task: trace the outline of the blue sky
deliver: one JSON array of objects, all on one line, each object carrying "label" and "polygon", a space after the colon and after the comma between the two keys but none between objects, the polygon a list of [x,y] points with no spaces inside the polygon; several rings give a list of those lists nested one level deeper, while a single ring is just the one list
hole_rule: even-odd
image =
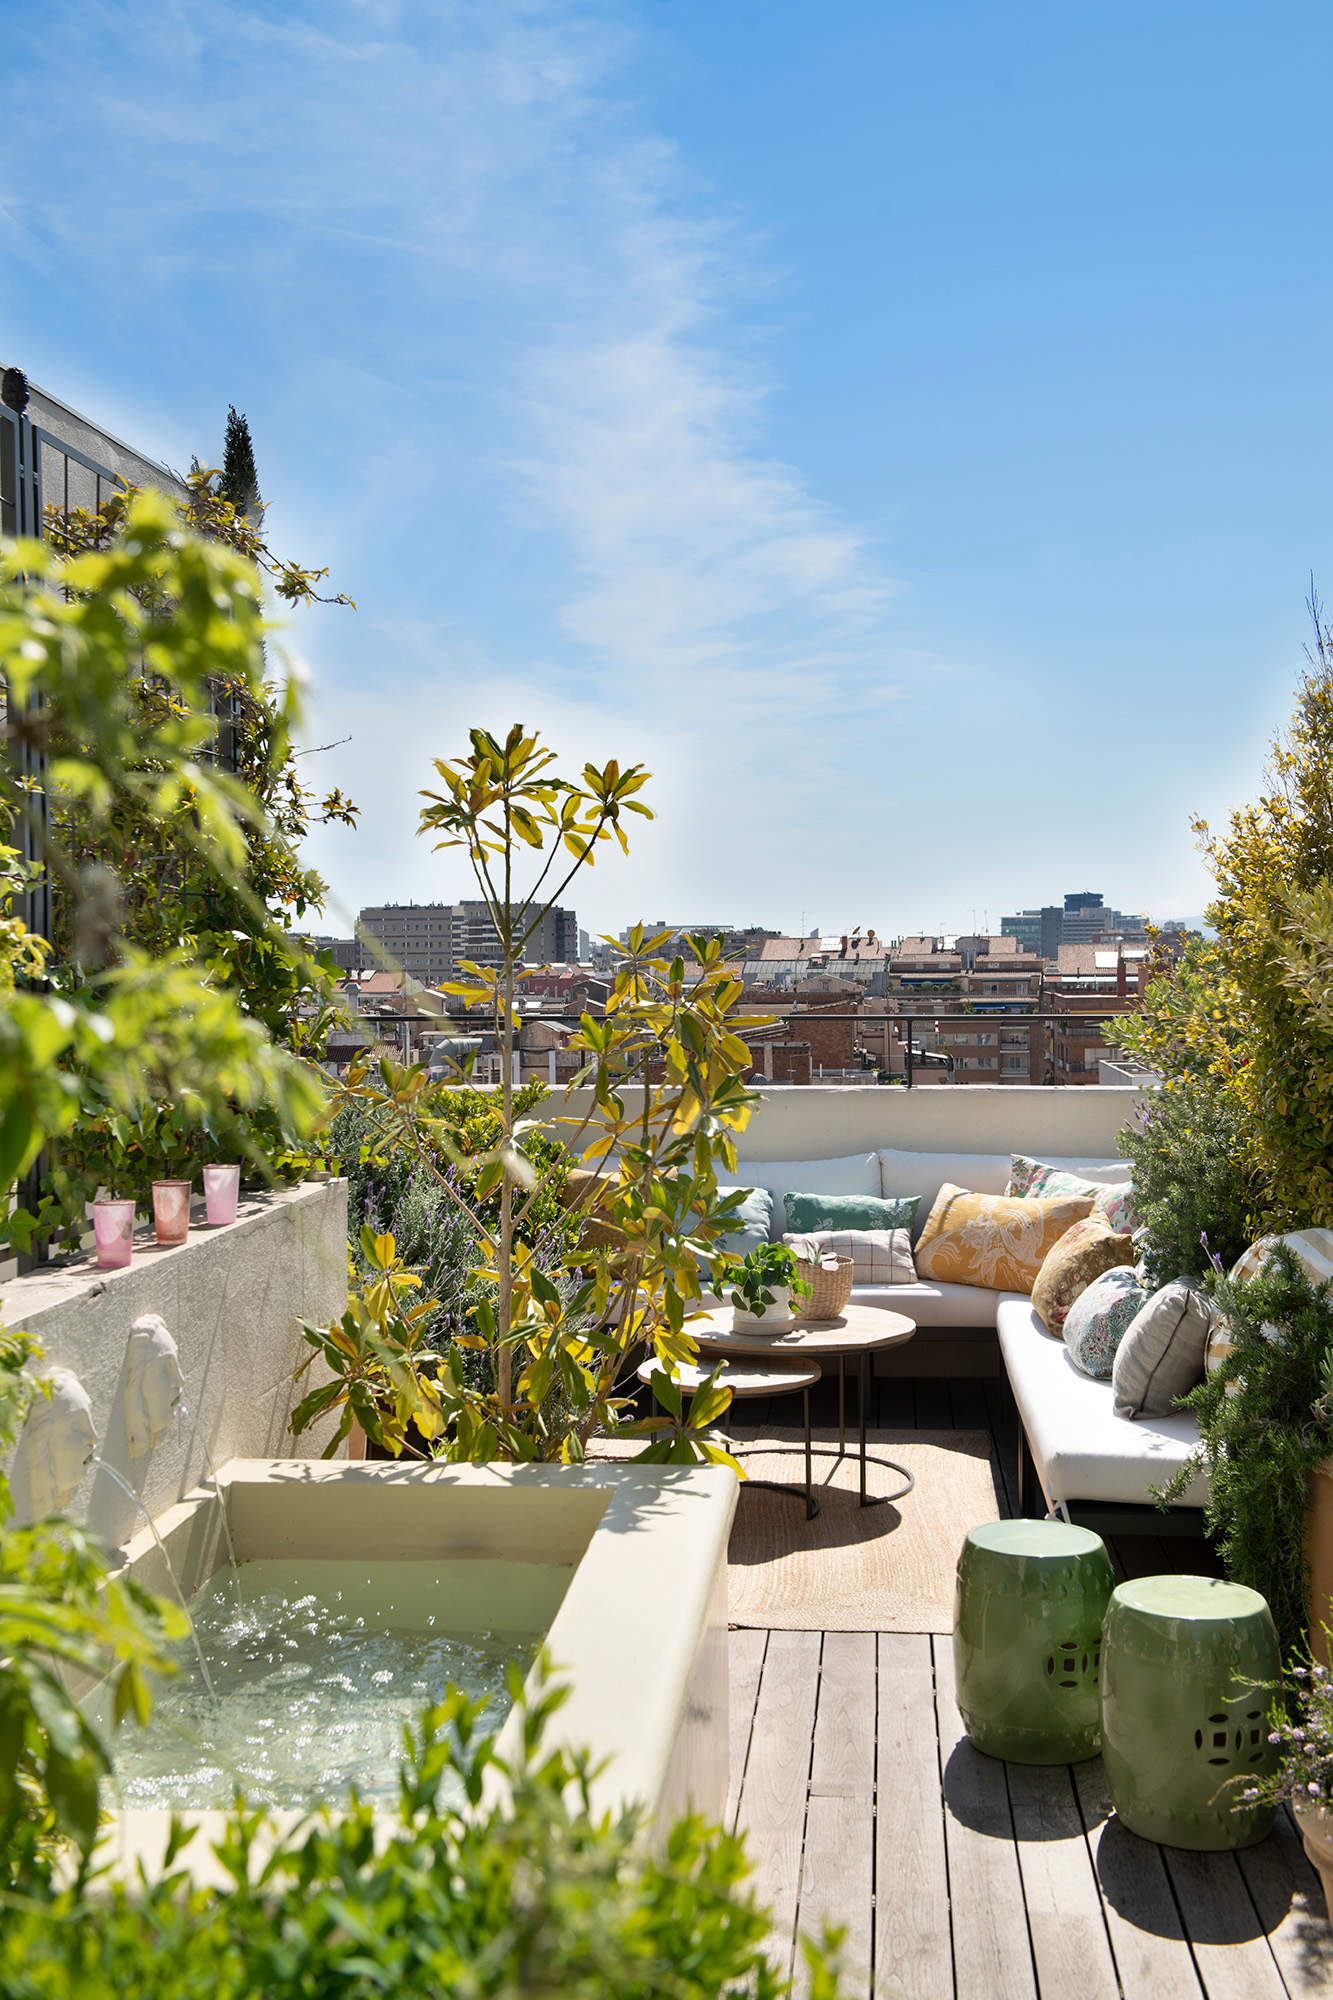
[{"label": "blue sky", "polygon": [[576,899],[593,929],[649,918],[953,930],[1090,885],[1123,908],[1195,915],[1208,894],[1189,824],[1250,798],[1301,669],[1310,571],[1332,598],[1328,213],[1333,137],[1320,97],[1333,66],[1333,16],[1318,4],[943,5],[922,0],[306,0],[306,4],[131,5],[131,0],[0,0],[7,49],[0,189],[0,358],[171,463],[218,456],[228,402],[248,412],[275,546],[330,570],[360,608],[299,617],[286,640],[311,671],[310,741],[353,738],[307,767],[363,805],[363,827],[312,842],[343,917],[365,901],[467,894],[456,864],[413,838],[416,793],[474,723],[539,725],[564,754],[646,762],[659,815],[628,862],[600,865]]}]

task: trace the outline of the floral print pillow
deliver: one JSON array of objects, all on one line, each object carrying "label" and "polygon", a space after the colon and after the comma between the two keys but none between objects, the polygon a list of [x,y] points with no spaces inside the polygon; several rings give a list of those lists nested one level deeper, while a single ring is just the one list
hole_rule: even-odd
[{"label": "floral print pillow", "polygon": [[1060,1194],[1082,1194],[1093,1198],[1092,1216],[1102,1218],[1116,1234],[1132,1231],[1137,1224],[1131,1183],[1109,1185],[1092,1182],[1066,1170],[1019,1155],[1011,1155],[1011,1171],[1005,1194],[1025,1198],[1038,1198]]},{"label": "floral print pillow", "polygon": [[1136,1316],[1151,1295],[1128,1266],[1116,1266],[1095,1279],[1072,1303],[1064,1320],[1063,1335],[1072,1362],[1085,1373],[1097,1379],[1110,1379],[1119,1344]]}]

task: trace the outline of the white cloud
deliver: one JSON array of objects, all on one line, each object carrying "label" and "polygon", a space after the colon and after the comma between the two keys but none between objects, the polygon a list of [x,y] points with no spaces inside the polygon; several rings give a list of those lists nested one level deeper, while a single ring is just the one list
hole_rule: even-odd
[{"label": "white cloud", "polygon": [[[762,261],[743,228],[629,104],[623,68],[634,47],[610,10],[574,0],[340,0],[299,8],[172,0],[148,14],[129,0],[71,0],[45,10],[9,96],[0,243],[18,265],[74,259],[95,298],[141,297],[147,339],[156,313],[208,343],[208,333],[283,382],[288,407],[268,409],[283,545],[328,561],[362,607],[350,626],[321,620],[309,649],[325,675],[313,716],[322,739],[353,731],[352,748],[319,763],[366,806],[363,834],[317,839],[318,858],[353,900],[409,891],[420,870],[406,846],[418,743],[459,744],[468,720],[533,719],[662,763],[667,832],[650,842],[634,888],[659,890],[663,912],[701,902],[720,830],[763,848],[797,903],[858,848],[867,802],[841,782],[851,729],[863,758],[936,662],[897,643],[890,617],[896,590],[864,532],[831,509],[769,444],[774,383],[752,356]],[[374,448],[340,449],[339,426],[374,419]],[[459,553],[478,517],[486,544],[479,576]],[[62,103],[58,138],[44,124],[49,91]],[[541,674],[514,666],[538,653]]]}]

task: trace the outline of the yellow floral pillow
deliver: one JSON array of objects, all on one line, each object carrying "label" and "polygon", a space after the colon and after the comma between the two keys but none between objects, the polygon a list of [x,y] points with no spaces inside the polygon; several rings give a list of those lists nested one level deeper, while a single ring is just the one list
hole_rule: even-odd
[{"label": "yellow floral pillow", "polygon": [[919,1277],[1029,1294],[1049,1250],[1070,1227],[1091,1213],[1093,1196],[1065,1194],[1032,1199],[978,1194],[945,1182],[940,1189],[913,1253]]}]

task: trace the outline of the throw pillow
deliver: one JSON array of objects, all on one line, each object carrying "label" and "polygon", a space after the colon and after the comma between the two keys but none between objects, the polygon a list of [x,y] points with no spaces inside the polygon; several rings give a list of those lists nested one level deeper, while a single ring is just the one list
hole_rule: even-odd
[{"label": "throw pillow", "polygon": [[911,1254],[909,1230],[905,1227],[885,1230],[817,1230],[805,1234],[789,1233],[783,1238],[789,1245],[814,1244],[818,1249],[853,1259],[853,1285],[873,1284],[878,1286],[909,1285],[918,1281]]},{"label": "throw pillow", "polygon": [[740,1188],[736,1186],[719,1184],[718,1194],[724,1196],[740,1193],[743,1197],[733,1211],[736,1222],[719,1241],[719,1246],[740,1257],[770,1241],[773,1203],[771,1193],[765,1188]]},{"label": "throw pillow", "polygon": [[1202,1379],[1212,1311],[1208,1297],[1186,1279],[1178,1279],[1156,1291],[1144,1304],[1125,1333],[1115,1356],[1112,1374],[1115,1414],[1127,1419],[1170,1413],[1177,1401]]},{"label": "throw pillow", "polygon": [[914,1196],[886,1200],[864,1195],[790,1192],[785,1195],[786,1225],[788,1231],[799,1234],[828,1230],[877,1231],[911,1228],[919,1197]]},{"label": "throw pillow", "polygon": [[1069,1308],[1062,1333],[1071,1359],[1083,1373],[1098,1379],[1110,1379],[1118,1346],[1149,1296],[1129,1266],[1117,1266],[1097,1277]]},{"label": "throw pillow", "polygon": [[1118,1180],[1113,1184],[1019,1155],[1012,1155],[1006,1193],[1011,1196],[1029,1198],[1061,1194],[1088,1194],[1092,1199],[1092,1215],[1102,1217],[1117,1234],[1132,1230],[1138,1224],[1133,1205],[1133,1190],[1128,1181]]},{"label": "throw pillow", "polygon": [[1280,1235],[1263,1236],[1247,1248],[1233,1266],[1229,1275],[1233,1283],[1246,1283],[1259,1273],[1274,1248],[1283,1243],[1292,1250],[1313,1284],[1317,1286],[1333,1278],[1333,1229],[1312,1228]]},{"label": "throw pillow", "polygon": [[1127,1233],[1116,1233],[1095,1211],[1069,1229],[1048,1252],[1032,1288],[1032,1306],[1052,1334],[1061,1335],[1068,1309],[1093,1280],[1112,1267],[1133,1264],[1132,1237]]},{"label": "throw pillow", "polygon": [[1019,1199],[982,1195],[945,1183],[941,1188],[916,1245],[916,1266],[920,1277],[1029,1294],[1049,1250],[1066,1230],[1089,1213],[1092,1201],[1086,1196],[1060,1195],[1043,1199]]}]

